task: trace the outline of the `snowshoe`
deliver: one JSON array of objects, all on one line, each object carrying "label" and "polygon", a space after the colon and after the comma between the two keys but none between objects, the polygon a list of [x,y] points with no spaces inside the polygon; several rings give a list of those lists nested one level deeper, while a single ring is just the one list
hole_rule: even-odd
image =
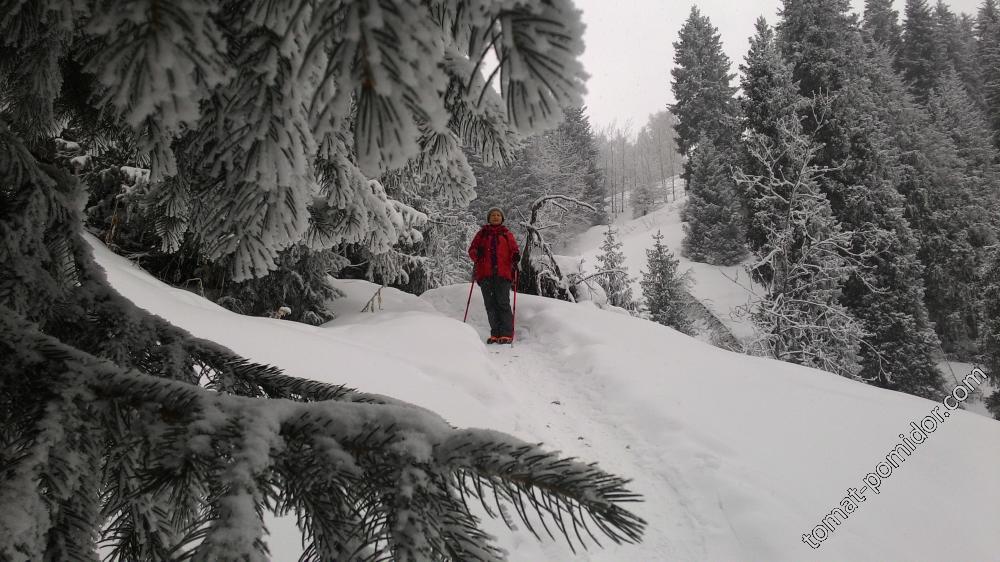
[{"label": "snowshoe", "polygon": [[513,338],[509,336],[502,336],[498,338],[497,339],[496,343],[503,344],[511,344],[513,340]]},{"label": "snowshoe", "polygon": [[494,344],[498,343],[499,338],[496,336],[490,336],[486,341],[487,344]]}]

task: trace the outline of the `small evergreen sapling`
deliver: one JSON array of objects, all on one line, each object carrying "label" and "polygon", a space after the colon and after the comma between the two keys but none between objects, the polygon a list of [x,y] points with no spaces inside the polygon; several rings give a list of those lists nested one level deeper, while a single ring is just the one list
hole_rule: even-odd
[{"label": "small evergreen sapling", "polygon": [[643,271],[640,283],[646,312],[652,321],[671,327],[685,334],[693,334],[693,324],[687,313],[688,296],[686,292],[687,276],[678,272],[679,262],[663,243],[663,235],[659,231],[653,236],[654,246],[646,250],[647,260],[647,271]]},{"label": "small evergreen sapling", "polygon": [[596,257],[603,274],[597,281],[605,291],[609,304],[632,311],[637,307],[632,292],[631,281],[622,251],[623,244],[617,239],[615,230],[609,225],[605,238],[601,246],[602,253]]},{"label": "small evergreen sapling", "polygon": [[632,207],[633,218],[638,218],[647,215],[652,211],[655,204],[655,192],[652,185],[647,183],[643,183],[633,189],[630,199],[630,203]]}]

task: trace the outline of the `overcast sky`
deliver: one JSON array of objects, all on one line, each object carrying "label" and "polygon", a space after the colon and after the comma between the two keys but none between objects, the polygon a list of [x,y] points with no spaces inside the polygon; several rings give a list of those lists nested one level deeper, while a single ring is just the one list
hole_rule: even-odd
[{"label": "overcast sky", "polygon": [[[673,63],[672,42],[677,40],[680,27],[689,15],[691,6],[696,4],[718,29],[735,74],[747,50],[755,19],[762,13],[773,26],[781,0],[700,0],[696,2],[668,0],[574,0],[577,7],[583,11],[583,20],[587,27],[584,38],[587,47],[582,59],[590,77],[587,83],[588,93],[585,99],[592,125],[595,131],[614,121],[621,125],[631,120],[633,133],[645,124],[649,114],[662,110],[673,100],[670,90],[670,69]],[[952,11],[975,14],[982,0],[946,0]],[[851,0],[855,9],[860,15],[865,0]],[[902,15],[905,0],[895,0],[896,8]]]}]

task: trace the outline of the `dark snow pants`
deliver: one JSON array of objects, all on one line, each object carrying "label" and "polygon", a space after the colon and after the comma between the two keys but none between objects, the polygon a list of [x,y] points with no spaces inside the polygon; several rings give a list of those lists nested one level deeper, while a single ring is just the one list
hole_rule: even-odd
[{"label": "dark snow pants", "polygon": [[510,304],[510,296],[511,282],[499,276],[492,276],[479,281],[490,326],[492,337],[513,336],[513,319]]}]

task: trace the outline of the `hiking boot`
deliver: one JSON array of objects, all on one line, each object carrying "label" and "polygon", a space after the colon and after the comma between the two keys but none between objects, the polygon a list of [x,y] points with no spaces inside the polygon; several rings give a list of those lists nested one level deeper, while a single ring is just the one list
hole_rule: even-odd
[{"label": "hiking boot", "polygon": [[502,336],[498,338],[497,339],[496,343],[503,344],[511,344],[513,340],[513,338],[509,336]]},{"label": "hiking boot", "polygon": [[499,338],[496,336],[490,336],[486,341],[487,344],[493,344],[498,343]]}]

